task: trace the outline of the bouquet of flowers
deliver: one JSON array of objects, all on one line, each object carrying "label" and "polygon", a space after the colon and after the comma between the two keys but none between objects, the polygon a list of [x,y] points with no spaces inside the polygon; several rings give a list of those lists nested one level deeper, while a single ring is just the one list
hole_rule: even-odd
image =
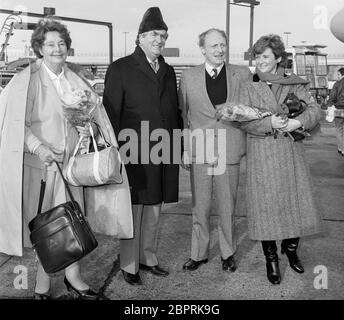
[{"label": "bouquet of flowers", "polygon": [[74,127],[79,126],[83,127],[93,119],[93,113],[99,102],[99,97],[94,94],[88,90],[77,89],[71,92],[65,93],[61,98],[63,105],[63,109],[64,115],[68,122]]},{"label": "bouquet of flowers", "polygon": [[227,105],[222,105],[217,107],[217,117],[222,120],[229,121],[240,121],[238,122],[256,120],[261,119],[267,116],[272,115],[272,113],[266,110],[261,110],[257,108],[241,104],[231,104]]},{"label": "bouquet of flowers", "polygon": [[[63,106],[63,112],[66,119],[73,127],[78,127],[76,126],[84,127],[92,121],[94,112],[96,108],[100,102],[100,98],[89,90],[78,89],[71,92],[65,93],[61,98]],[[87,151],[89,145],[90,139],[85,137],[81,144],[81,150]]]}]

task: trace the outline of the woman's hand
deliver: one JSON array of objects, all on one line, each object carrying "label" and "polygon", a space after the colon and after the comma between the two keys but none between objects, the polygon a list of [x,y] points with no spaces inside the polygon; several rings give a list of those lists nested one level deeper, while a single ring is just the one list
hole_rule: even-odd
[{"label": "woman's hand", "polygon": [[35,153],[40,159],[44,164],[48,166],[52,164],[53,161],[62,162],[63,160],[63,156],[64,152],[55,152],[50,148],[49,147],[42,144],[35,150]]},{"label": "woman's hand", "polygon": [[76,126],[76,128],[79,134],[79,136],[84,137],[90,137],[91,135],[90,130],[90,126],[92,126],[93,131],[94,135],[96,135],[98,131],[97,127],[95,123],[88,123],[84,126],[86,127]]},{"label": "woman's hand", "polygon": [[302,127],[302,123],[298,120],[294,119],[288,119],[287,125],[283,128],[279,130],[282,132],[290,132],[294,131],[299,128]]},{"label": "woman's hand", "polygon": [[288,122],[288,118],[280,115],[275,115],[275,114],[271,116],[271,122],[272,128],[276,129],[280,129],[285,128]]},{"label": "woman's hand", "polygon": [[183,153],[181,161],[181,164],[180,164],[182,168],[188,171],[190,171],[191,167],[190,161],[188,156],[186,155],[188,154]]}]

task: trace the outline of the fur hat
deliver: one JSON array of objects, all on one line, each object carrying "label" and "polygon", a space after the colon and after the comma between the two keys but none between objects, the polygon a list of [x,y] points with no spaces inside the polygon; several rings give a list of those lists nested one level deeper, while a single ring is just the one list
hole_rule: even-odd
[{"label": "fur hat", "polygon": [[159,8],[160,7],[150,7],[145,13],[139,27],[138,34],[141,34],[148,31],[155,30],[168,30],[167,26],[163,20],[161,12]]}]

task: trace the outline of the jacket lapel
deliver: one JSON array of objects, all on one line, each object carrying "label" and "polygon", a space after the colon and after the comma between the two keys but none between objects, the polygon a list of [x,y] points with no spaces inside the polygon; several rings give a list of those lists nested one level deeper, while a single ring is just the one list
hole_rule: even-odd
[{"label": "jacket lapel", "polygon": [[267,108],[267,109],[272,110],[276,112],[280,112],[284,111],[278,106],[278,103],[274,95],[269,87],[265,82],[260,81],[258,82],[252,82],[250,83],[251,87],[255,90],[262,99]]},{"label": "jacket lapel", "polygon": [[[157,76],[150,65],[142,49],[138,46],[137,46],[132,56],[134,59],[135,63],[141,72],[145,74],[149,79],[156,83],[158,83],[158,78]],[[162,75],[163,71],[164,70],[160,71],[159,69],[158,74],[159,70]],[[162,67],[161,64],[160,67]]]},{"label": "jacket lapel", "polygon": [[278,103],[281,104],[284,102],[289,92],[290,88],[291,87],[287,85],[283,85],[282,88],[282,90]]},{"label": "jacket lapel", "polygon": [[202,101],[204,101],[207,108],[212,115],[213,116],[215,116],[216,111],[210,99],[207,91],[206,82],[206,72],[205,64],[203,64],[199,66],[197,76],[198,80],[194,83],[200,83],[200,88],[199,93],[202,98]]},{"label": "jacket lapel", "polygon": [[236,90],[238,90],[238,85],[240,82],[236,73],[235,70],[232,69],[230,65],[225,64],[226,70],[227,90],[227,96],[226,103],[233,100],[234,99]]},{"label": "jacket lapel", "polygon": [[49,76],[43,65],[42,64],[40,65],[39,74],[42,85],[43,97],[49,97],[49,101],[60,114],[64,119],[64,117],[60,99],[52,81]]}]

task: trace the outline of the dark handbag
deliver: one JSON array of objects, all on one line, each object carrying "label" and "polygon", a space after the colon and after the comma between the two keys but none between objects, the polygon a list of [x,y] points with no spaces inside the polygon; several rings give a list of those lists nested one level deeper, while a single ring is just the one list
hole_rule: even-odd
[{"label": "dark handbag", "polygon": [[[288,118],[294,118],[298,116],[306,110],[307,106],[307,105],[304,101],[300,99],[292,92],[290,93],[288,93],[288,94],[284,102],[284,103],[288,108]],[[306,136],[310,135],[301,130],[296,130],[288,133],[292,138],[294,141],[298,141],[303,140]]]},{"label": "dark handbag", "polygon": [[29,222],[30,235],[30,239],[40,261],[46,273],[54,273],[63,269],[82,258],[95,249],[99,245],[88,223],[80,208],[79,204],[75,201],[68,185],[63,175],[59,164],[55,162],[61,175],[71,201],[59,205],[43,213],[41,211],[45,190],[46,181],[41,180],[41,186],[37,216]]}]

